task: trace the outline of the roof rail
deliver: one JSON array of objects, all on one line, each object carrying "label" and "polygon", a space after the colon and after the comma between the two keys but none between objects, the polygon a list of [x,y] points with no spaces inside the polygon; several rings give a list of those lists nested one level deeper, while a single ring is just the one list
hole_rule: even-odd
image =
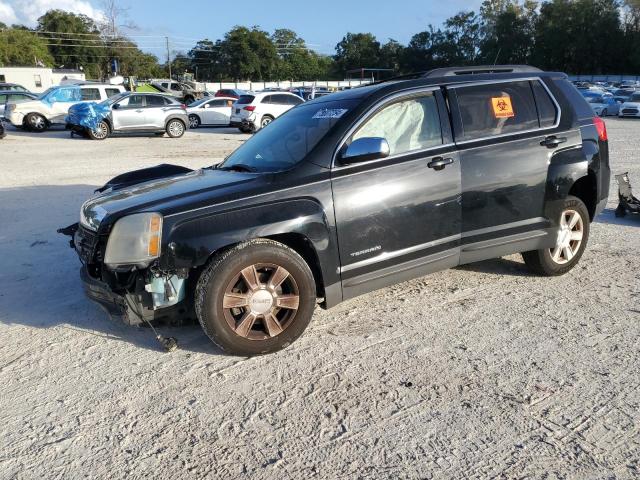
[{"label": "roof rail", "polygon": [[423,78],[443,77],[461,75],[485,74],[506,73],[524,73],[539,72],[543,71],[535,67],[524,65],[492,65],[488,66],[475,66],[457,67],[439,68],[428,71],[423,76]]}]

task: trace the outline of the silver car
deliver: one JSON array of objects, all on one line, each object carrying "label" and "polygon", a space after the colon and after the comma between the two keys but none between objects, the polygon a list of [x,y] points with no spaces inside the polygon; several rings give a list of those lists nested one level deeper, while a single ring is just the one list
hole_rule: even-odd
[{"label": "silver car", "polygon": [[189,120],[185,106],[170,96],[161,94],[128,92],[113,97],[103,102],[96,104],[80,104],[70,107],[67,118],[67,127],[73,130],[88,135],[91,139],[102,140],[115,133],[130,133],[135,132],[154,133],[158,135],[166,134],[173,138],[182,137],[189,125]]},{"label": "silver car", "polygon": [[17,103],[36,99],[37,95],[30,92],[13,90],[0,90],[0,118],[4,118],[6,105],[10,103]]}]

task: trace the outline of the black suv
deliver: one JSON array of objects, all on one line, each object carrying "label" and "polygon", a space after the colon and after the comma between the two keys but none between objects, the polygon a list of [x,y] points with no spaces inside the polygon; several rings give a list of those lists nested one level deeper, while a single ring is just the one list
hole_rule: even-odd
[{"label": "black suv", "polygon": [[367,292],[453,266],[521,252],[527,265],[540,275],[560,275],[575,267],[586,247],[591,220],[604,208],[608,195],[610,174],[606,128],[565,75],[523,66],[440,69],[337,93],[297,106],[252,137],[220,164],[195,171],[167,164],[114,177],[81,207],[80,222],[65,229],[83,263],[81,275],[89,296],[132,325],[163,318],[170,321],[196,316],[209,337],[226,352],[247,355],[272,352],[290,344],[305,331],[317,303],[326,308]]}]

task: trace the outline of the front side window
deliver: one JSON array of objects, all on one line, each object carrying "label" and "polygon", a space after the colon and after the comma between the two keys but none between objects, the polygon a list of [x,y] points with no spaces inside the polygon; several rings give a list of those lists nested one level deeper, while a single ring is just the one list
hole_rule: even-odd
[{"label": "front side window", "polygon": [[144,105],[144,96],[140,95],[130,95],[119,102],[120,108],[142,108]]},{"label": "front side window", "polygon": [[365,122],[353,136],[352,140],[367,137],[381,137],[386,139],[390,148],[390,156],[442,145],[442,136],[436,100],[433,93],[429,93],[398,101],[384,107]]},{"label": "front side window", "polygon": [[529,81],[510,82],[478,85],[466,87],[460,87],[455,89],[463,129],[462,136],[464,140],[470,140],[531,130],[539,128],[538,116],[532,90]]}]

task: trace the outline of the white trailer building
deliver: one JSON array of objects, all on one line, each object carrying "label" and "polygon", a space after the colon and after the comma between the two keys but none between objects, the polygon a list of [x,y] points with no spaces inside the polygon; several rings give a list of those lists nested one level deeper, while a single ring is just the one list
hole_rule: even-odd
[{"label": "white trailer building", "polygon": [[6,82],[19,84],[31,91],[36,92],[42,92],[52,86],[59,85],[64,79],[85,80],[85,73],[79,70],[63,69],[56,69],[37,67],[0,67],[0,83]]}]

